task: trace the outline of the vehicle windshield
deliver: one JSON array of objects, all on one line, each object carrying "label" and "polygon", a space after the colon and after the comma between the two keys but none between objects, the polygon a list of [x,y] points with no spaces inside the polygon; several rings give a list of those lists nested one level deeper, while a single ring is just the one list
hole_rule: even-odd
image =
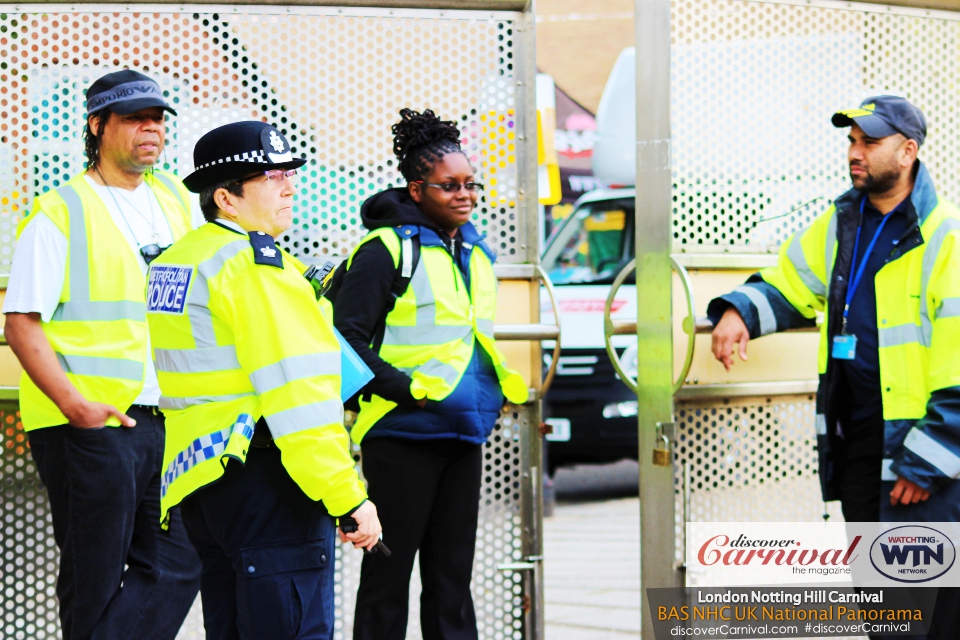
[{"label": "vehicle windshield", "polygon": [[585,203],[560,224],[547,242],[547,247],[542,258],[542,264],[554,285],[597,284],[612,282],[624,264],[633,258],[633,221],[634,203],[632,198]]}]

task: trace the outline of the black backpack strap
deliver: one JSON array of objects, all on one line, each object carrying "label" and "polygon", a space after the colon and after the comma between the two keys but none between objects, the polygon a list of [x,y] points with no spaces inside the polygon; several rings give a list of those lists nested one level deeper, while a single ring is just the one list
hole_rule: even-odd
[{"label": "black backpack strap", "polygon": [[[391,288],[391,298],[385,313],[375,328],[371,343],[371,349],[378,354],[382,345],[385,333],[386,323],[386,316],[393,310],[397,299],[405,293],[419,262],[421,251],[421,246],[419,234],[409,238],[401,238],[401,254],[400,259]],[[370,392],[365,392],[362,399],[369,403],[371,396]]]}]

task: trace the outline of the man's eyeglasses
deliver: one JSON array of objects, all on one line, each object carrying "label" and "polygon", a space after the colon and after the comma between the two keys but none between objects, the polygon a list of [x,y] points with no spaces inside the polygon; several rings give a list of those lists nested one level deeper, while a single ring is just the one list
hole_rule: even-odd
[{"label": "man's eyeglasses", "polygon": [[267,180],[276,184],[282,183],[287,178],[295,178],[298,174],[297,169],[282,170],[280,169],[270,169],[247,177],[237,181],[236,184],[243,184],[246,182],[266,176]]},{"label": "man's eyeglasses", "polygon": [[146,264],[148,265],[162,254],[170,246],[164,247],[160,247],[157,243],[154,243],[141,247],[139,251]]},{"label": "man's eyeglasses", "polygon": [[440,189],[446,193],[455,193],[459,192],[461,188],[465,189],[467,192],[472,193],[483,191],[484,185],[476,182],[458,183],[432,183],[421,180],[417,180],[418,183]]}]

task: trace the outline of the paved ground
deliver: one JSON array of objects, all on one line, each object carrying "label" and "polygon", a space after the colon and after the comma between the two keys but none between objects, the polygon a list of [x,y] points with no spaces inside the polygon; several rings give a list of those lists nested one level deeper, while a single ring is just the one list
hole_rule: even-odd
[{"label": "paved ground", "polygon": [[637,464],[632,462],[622,462],[615,465],[587,466],[559,470],[553,481],[558,503],[553,516],[545,520],[545,612],[547,640],[583,640],[640,638],[640,580],[639,501],[637,497]]}]

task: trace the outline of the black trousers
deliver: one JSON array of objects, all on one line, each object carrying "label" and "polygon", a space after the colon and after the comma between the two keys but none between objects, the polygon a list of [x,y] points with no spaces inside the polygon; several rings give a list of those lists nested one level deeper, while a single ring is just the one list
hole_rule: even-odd
[{"label": "black trousers", "polygon": [[49,496],[55,540],[61,553],[57,590],[62,631],[64,640],[174,640],[196,596],[199,588],[200,563],[187,538],[179,512],[174,510],[168,532],[160,528],[160,476],[165,438],[163,417],[155,410],[133,407],[127,413],[138,422],[134,428],[110,427],[87,430],[63,425],[28,432],[32,455]]},{"label": "black trousers", "polygon": [[[890,498],[881,494],[881,473],[883,442],[883,415],[879,413],[868,419],[845,425],[844,431],[849,436],[838,452],[838,468],[841,474],[839,481],[842,511],[847,522],[877,522],[880,518],[880,500]],[[871,635],[872,640],[911,640],[951,640],[958,637],[960,626],[960,588],[939,588],[937,592],[930,628],[927,635],[895,636]]]},{"label": "black trousers", "polygon": [[363,468],[370,498],[376,504],[384,533],[384,541],[393,554],[388,558],[379,553],[366,555],[363,560],[354,623],[354,640],[401,640],[405,638],[408,618],[409,584],[415,556],[419,549],[422,587],[420,616],[423,640],[477,640],[478,634],[474,606],[470,590],[478,517],[482,464],[482,446],[454,440],[419,441],[390,438],[369,438],[362,442]]},{"label": "black trousers", "polygon": [[203,564],[201,590],[206,640],[332,640],[334,629],[334,579],[335,525],[322,503],[311,500],[290,477],[282,463],[280,450],[272,445],[266,448],[250,447],[245,466],[231,460],[221,479],[189,495],[181,505],[184,524]]}]

